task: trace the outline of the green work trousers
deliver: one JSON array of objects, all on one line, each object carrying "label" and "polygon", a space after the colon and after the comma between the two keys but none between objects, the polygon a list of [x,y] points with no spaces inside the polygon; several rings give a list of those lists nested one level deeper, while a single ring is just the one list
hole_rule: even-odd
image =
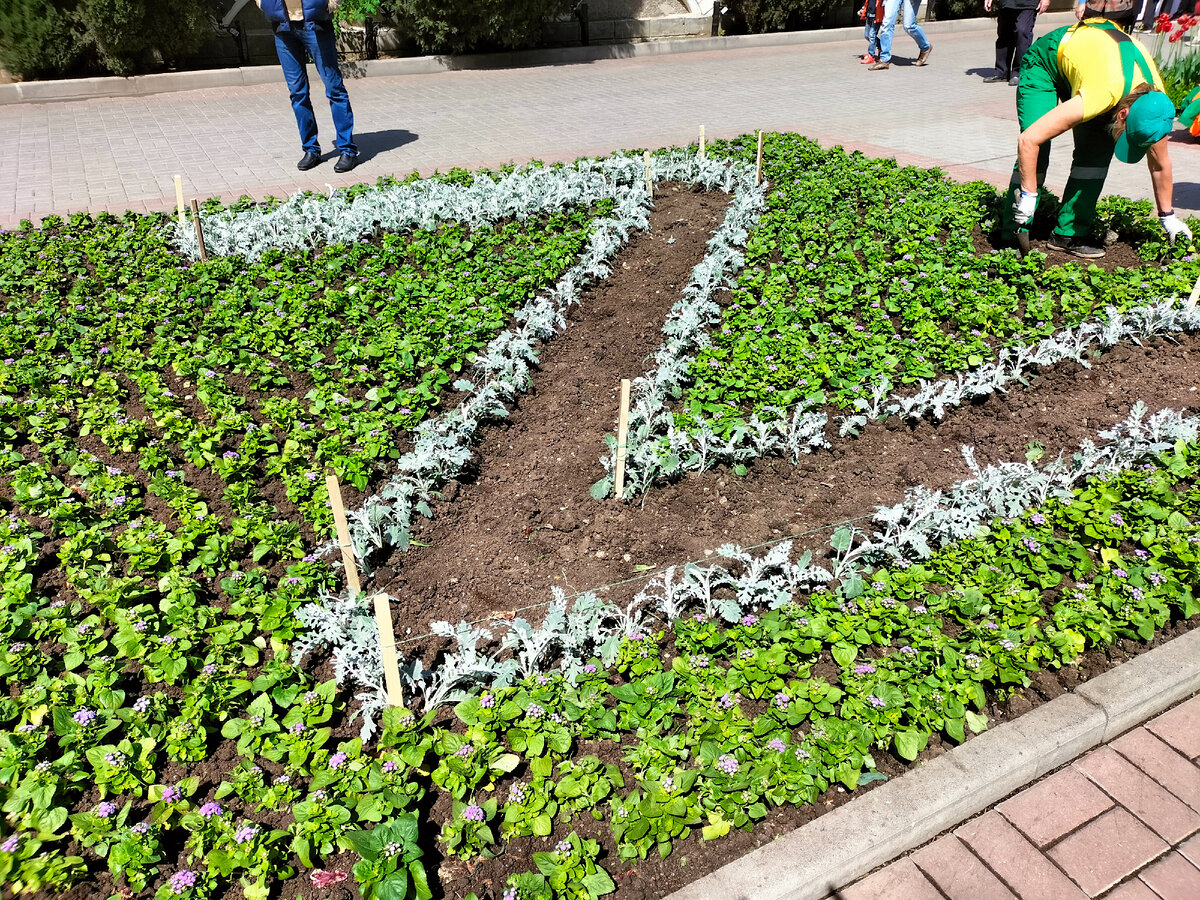
[{"label": "green work trousers", "polygon": [[[1115,149],[1115,142],[1108,130],[1111,114],[1104,114],[1073,127],[1074,151],[1070,175],[1064,190],[1054,234],[1064,238],[1087,237],[1094,221],[1096,207]],[[1069,84],[1059,71],[1057,61],[1058,46],[1067,27],[1051,31],[1032,45],[1020,67],[1021,77],[1016,99],[1019,125],[1022,132],[1044,115],[1071,97]],[[1020,187],[1019,163],[1014,169],[1003,211],[1002,237],[1008,240],[1014,239],[1016,229],[1012,207]],[[1051,144],[1047,141],[1040,147],[1037,162],[1037,184],[1040,189],[1045,181]]]}]

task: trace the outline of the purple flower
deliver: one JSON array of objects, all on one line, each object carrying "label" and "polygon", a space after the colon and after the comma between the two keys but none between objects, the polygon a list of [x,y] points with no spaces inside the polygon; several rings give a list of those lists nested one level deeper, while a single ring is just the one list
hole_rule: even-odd
[{"label": "purple flower", "polygon": [[335,770],[343,766],[349,757],[343,752],[337,752],[331,756],[328,762],[328,769]]},{"label": "purple flower", "polygon": [[886,706],[885,701],[878,697],[873,695],[868,697],[868,701],[873,708],[882,708]]},{"label": "purple flower", "polygon": [[388,773],[396,771],[399,769],[399,764],[393,760],[388,760],[383,763],[383,771]]},{"label": "purple flower", "polygon": [[1112,513],[1109,518],[1110,523],[1117,526],[1124,526],[1124,521],[1122,517],[1119,513]]},{"label": "purple flower", "polygon": [[592,664],[587,664],[583,667],[583,671],[588,674],[592,674],[597,671],[597,667]]},{"label": "purple flower", "polygon": [[724,754],[717,759],[716,763],[716,767],[726,774],[731,775],[739,772],[739,764],[736,758],[728,754]]},{"label": "purple flower", "polygon": [[1127,578],[1128,576],[1127,571],[1121,568],[1115,568],[1113,571],[1113,575],[1118,578]]},{"label": "purple flower", "polygon": [[236,843],[240,845],[249,842],[258,834],[259,830],[257,826],[251,824],[243,827],[236,832],[234,838]]},{"label": "purple flower", "polygon": [[15,853],[19,846],[19,834],[13,834],[2,843],[0,843],[0,852],[11,853]]},{"label": "purple flower", "polygon": [[483,822],[485,819],[485,813],[481,806],[474,804],[469,804],[463,811],[462,815],[465,820],[475,822]]},{"label": "purple flower", "polygon": [[297,721],[289,728],[290,734],[297,735],[301,733],[305,730],[305,723],[302,721]]},{"label": "purple flower", "polygon": [[169,881],[169,886],[172,892],[177,895],[182,895],[197,883],[197,876],[195,872],[188,870],[181,870],[173,875]]},{"label": "purple flower", "polygon": [[493,695],[489,694],[484,694],[480,699],[480,707],[486,709],[494,708],[495,703],[495,699]]},{"label": "purple flower", "polygon": [[214,664],[206,664],[202,669],[202,674],[207,675],[214,675],[218,672],[218,667]]},{"label": "purple flower", "polygon": [[168,803],[180,800],[182,797],[182,791],[176,786],[170,786],[163,789],[161,800]]},{"label": "purple flower", "polygon": [[535,703],[531,703],[526,709],[526,714],[533,719],[541,719],[545,714],[544,708]]},{"label": "purple flower", "polygon": [[148,833],[150,829],[150,823],[146,821],[138,823],[130,828],[131,833],[141,835]]},{"label": "purple flower", "polygon": [[215,802],[210,801],[202,805],[198,811],[201,816],[205,818],[211,818],[215,816],[221,815],[223,811],[221,806]]},{"label": "purple flower", "polygon": [[240,459],[240,454],[235,451],[225,451],[223,454],[223,458],[227,460],[235,460]]},{"label": "purple flower", "polygon": [[504,893],[501,900],[517,900],[517,892],[516,888],[508,888]]},{"label": "purple flower", "polygon": [[867,663],[863,663],[856,666],[853,672],[858,675],[871,674],[876,672],[876,668],[874,665]]},{"label": "purple flower", "polygon": [[790,696],[785,692],[781,691],[774,696],[774,705],[779,709],[785,709],[791,701]]},{"label": "purple flower", "polygon": [[1040,513],[1034,513],[1031,517],[1032,524],[1037,525],[1041,525],[1045,524],[1045,517]]},{"label": "purple flower", "polygon": [[727,710],[732,708],[734,706],[734,702],[728,691],[718,699],[717,704],[719,708]]},{"label": "purple flower", "polygon": [[758,619],[755,615],[746,615],[741,621],[742,626],[751,626],[757,623]]},{"label": "purple flower", "polygon": [[509,802],[516,803],[522,803],[526,797],[525,789],[523,783],[517,782],[511,786],[509,796]]},{"label": "purple flower", "polygon": [[564,839],[557,843],[555,847],[556,853],[565,854],[571,853],[572,847],[568,840]]},{"label": "purple flower", "polygon": [[767,747],[775,752],[782,753],[786,751],[786,745],[780,738],[775,738],[768,742]]},{"label": "purple flower", "polygon": [[454,755],[459,758],[468,758],[474,754],[474,747],[470,744],[464,744],[456,751]]},{"label": "purple flower", "polygon": [[79,725],[85,727],[89,726],[97,719],[97,713],[87,708],[82,708],[73,715],[73,720]]},{"label": "purple flower", "polygon": [[117,811],[117,807],[113,803],[105,801],[98,804],[95,808],[95,814],[100,818],[107,819]]}]

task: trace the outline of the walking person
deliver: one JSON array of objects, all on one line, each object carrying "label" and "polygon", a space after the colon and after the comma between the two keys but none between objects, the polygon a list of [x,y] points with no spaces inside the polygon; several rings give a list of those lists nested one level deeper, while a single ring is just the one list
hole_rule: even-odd
[{"label": "walking person", "polygon": [[898,18],[902,15],[902,28],[917,44],[919,54],[913,64],[918,67],[926,65],[931,51],[931,44],[916,19],[922,0],[885,0],[883,21],[879,28],[879,58],[875,63],[869,66],[869,70],[885,70],[890,68],[893,37]]},{"label": "walking person", "polygon": [[321,162],[317,125],[310,97],[307,60],[311,56],[324,85],[336,132],[335,147],[340,155],[333,169],[338,173],[348,172],[357,165],[358,151],[353,139],[353,113],[338,62],[332,16],[340,0],[255,0],[274,31],[276,50],[288,88],[301,139],[303,154],[296,167],[302,171],[312,169]]},{"label": "walking person", "polygon": [[1172,244],[1181,234],[1190,240],[1191,232],[1173,211],[1173,175],[1167,140],[1174,125],[1175,106],[1163,91],[1163,84],[1150,52],[1108,20],[1096,19],[1058,28],[1034,42],[1024,60],[1016,98],[1020,133],[1017,159],[1003,211],[1001,237],[1009,243],[1017,238],[1017,229],[1025,230],[1035,214],[1038,192],[1046,177],[1051,139],[1073,129],[1074,147],[1072,166],[1049,247],[1083,258],[1101,258],[1106,252],[1090,240],[1096,207],[1113,154],[1123,162],[1134,163],[1146,158],[1159,218]]},{"label": "walking person", "polygon": [[[983,79],[985,83],[1007,83],[1014,86],[1019,83],[1021,63],[1033,42],[1033,33],[1036,16],[1046,11],[1050,0],[1001,0],[1001,6],[998,12],[995,64],[995,73]],[[985,11],[991,12],[994,0],[984,0]]]},{"label": "walking person", "polygon": [[865,0],[863,8],[859,12],[859,17],[865,21],[864,33],[867,43],[866,53],[859,58],[863,64],[872,64],[877,61],[879,54],[879,26],[883,20],[884,10],[884,0]]}]

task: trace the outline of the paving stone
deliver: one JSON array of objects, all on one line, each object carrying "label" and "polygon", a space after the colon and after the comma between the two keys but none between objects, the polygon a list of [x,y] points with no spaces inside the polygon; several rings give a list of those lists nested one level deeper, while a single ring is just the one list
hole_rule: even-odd
[{"label": "paving stone", "polygon": [[1137,877],[1117,887],[1104,896],[1104,900],[1162,900],[1159,896]]},{"label": "paving stone", "polygon": [[1168,849],[1168,845],[1142,824],[1128,811],[1118,807],[1107,812],[1064,839],[1048,851],[1050,857],[1091,897],[1095,897],[1151,861]]},{"label": "paving stone", "polygon": [[1015,896],[955,835],[946,835],[915,853],[910,857],[917,866],[950,900],[1015,900]]},{"label": "paving stone", "polygon": [[1023,900],[1083,900],[1087,896],[1031,843],[996,811],[991,811],[961,826],[954,833],[980,858]]},{"label": "paving stone", "polygon": [[1197,835],[1184,842],[1176,849],[1196,866],[1200,868],[1200,835]]},{"label": "paving stone", "polygon": [[904,858],[871,875],[859,882],[841,890],[839,900],[944,900],[940,893],[908,858]]},{"label": "paving stone", "polygon": [[1174,852],[1141,872],[1139,877],[1163,900],[1197,900],[1200,896],[1200,870],[1180,854]]},{"label": "paving stone", "polygon": [[1083,774],[1071,767],[1067,767],[995,807],[1005,818],[1039,846],[1043,847],[1105,811],[1113,805],[1112,800]]},{"label": "paving stone", "polygon": [[1145,727],[1183,754],[1193,760],[1200,759],[1200,695],[1181,704],[1147,723]]},{"label": "paving stone", "polygon": [[1113,741],[1110,746],[1196,811],[1200,812],[1200,768],[1146,730],[1139,728]]},{"label": "paving stone", "polygon": [[1110,747],[1104,746],[1072,764],[1169,843],[1177,843],[1200,828],[1200,815],[1191,809]]}]

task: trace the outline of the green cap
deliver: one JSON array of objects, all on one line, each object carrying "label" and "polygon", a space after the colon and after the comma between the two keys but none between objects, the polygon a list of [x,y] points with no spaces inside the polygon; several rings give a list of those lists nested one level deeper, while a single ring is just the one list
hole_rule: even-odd
[{"label": "green cap", "polygon": [[1200,86],[1192,90],[1186,97],[1183,102],[1184,110],[1178,117],[1179,122],[1186,127],[1190,128],[1194,120],[1200,112]]},{"label": "green cap", "polygon": [[1151,91],[1137,98],[1129,108],[1124,131],[1116,143],[1115,154],[1122,162],[1135,163],[1142,159],[1149,147],[1167,135],[1173,128],[1176,110],[1170,99],[1162,91]]}]

